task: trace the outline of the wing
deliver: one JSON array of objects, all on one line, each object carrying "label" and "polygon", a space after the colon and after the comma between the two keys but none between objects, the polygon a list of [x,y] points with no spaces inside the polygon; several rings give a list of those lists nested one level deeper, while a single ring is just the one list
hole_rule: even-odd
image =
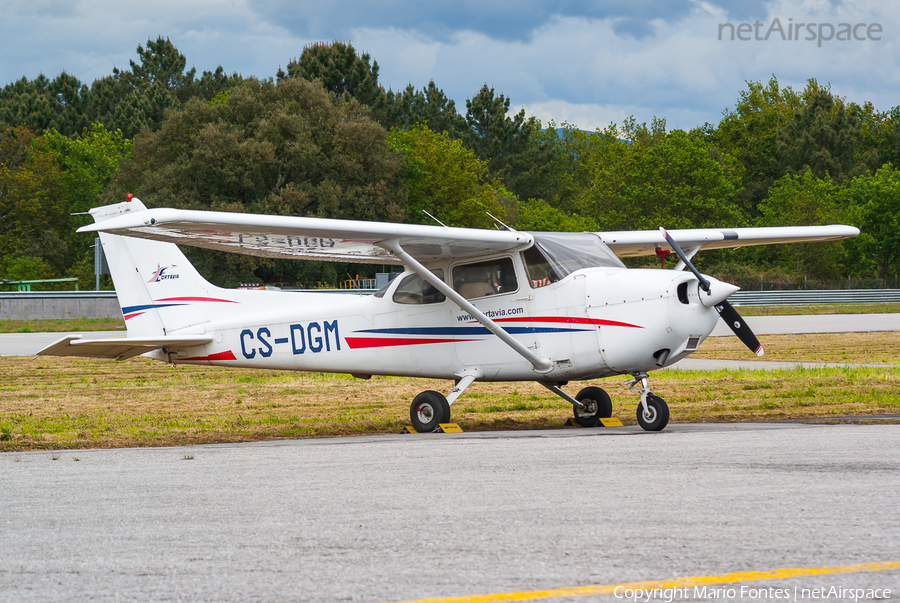
[{"label": "wing", "polygon": [[451,258],[476,257],[490,253],[524,249],[532,245],[533,237],[525,232],[503,231],[343,220],[168,209],[147,209],[135,198],[133,205],[136,211],[120,212],[107,217],[101,207],[91,211],[98,222],[81,228],[77,232],[103,232],[264,257],[388,264],[403,263],[392,253],[378,245],[395,239],[407,253],[423,263]]},{"label": "wing", "polygon": [[[774,244],[830,241],[854,237],[860,232],[856,227],[842,225],[822,226],[772,227],[724,229],[695,229],[669,230],[668,232],[679,245],[688,250],[701,248],[711,249],[735,248],[744,246]],[[606,244],[620,257],[655,255],[657,248],[672,250],[659,230],[651,231],[622,231],[597,233]]]},{"label": "wing", "polygon": [[67,336],[38,351],[36,355],[89,357],[122,360],[161,348],[165,348],[168,352],[172,353],[213,342],[213,336],[199,335],[193,336],[150,338],[113,338],[98,340],[84,340],[79,336]]}]

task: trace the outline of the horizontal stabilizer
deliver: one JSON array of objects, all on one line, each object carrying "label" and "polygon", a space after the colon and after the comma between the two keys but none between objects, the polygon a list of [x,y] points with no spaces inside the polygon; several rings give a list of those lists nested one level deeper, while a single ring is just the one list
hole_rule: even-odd
[{"label": "horizontal stabilizer", "polygon": [[145,338],[112,338],[96,340],[86,340],[78,336],[66,336],[39,351],[36,355],[89,357],[122,360],[146,353],[161,348],[165,348],[171,353],[181,350],[206,344],[213,341],[213,337],[205,335],[192,336]]}]

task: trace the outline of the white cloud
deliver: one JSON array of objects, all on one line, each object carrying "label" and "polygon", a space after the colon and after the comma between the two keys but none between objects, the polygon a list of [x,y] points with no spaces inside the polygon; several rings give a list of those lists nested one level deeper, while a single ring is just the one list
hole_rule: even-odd
[{"label": "white cloud", "polygon": [[[160,35],[167,36],[199,71],[212,70],[220,63],[226,70],[268,78],[312,41],[349,38],[358,50],[368,52],[379,63],[381,83],[398,91],[410,83],[420,88],[433,79],[464,112],[465,102],[486,83],[544,121],[570,121],[588,130],[631,115],[647,123],[654,115],[666,118],[670,127],[689,128],[719,119],[722,110],[733,106],[747,79],[765,81],[774,73],[782,84],[802,88],[809,77],[832,85],[834,92],[859,103],[870,100],[882,111],[900,103],[896,94],[900,63],[897,35],[900,30],[900,5],[869,0],[845,1],[776,0],[766,5],[748,4],[761,21],[793,18],[795,22],[878,22],[884,30],[881,42],[824,42],[821,47],[807,41],[718,41],[718,23],[757,19],[744,16],[733,18],[713,0],[696,0],[688,8],[665,13],[661,0],[659,13],[667,17],[641,22],[645,37],[637,38],[621,29],[622,19],[631,18],[622,7],[604,18],[575,15],[551,18],[525,36],[493,35],[488,28],[455,31],[437,36],[396,26],[317,31],[316,39],[290,31],[287,22],[263,13],[251,0],[164,0],[153,5],[81,0],[61,7],[55,2],[6,1],[2,2],[0,84],[42,73],[52,77],[64,69],[88,83],[135,59],[135,46]],[[386,4],[385,10],[404,10],[404,3]],[[396,21],[415,28],[415,21],[397,17]],[[342,10],[353,11],[353,5],[344,1]]]}]

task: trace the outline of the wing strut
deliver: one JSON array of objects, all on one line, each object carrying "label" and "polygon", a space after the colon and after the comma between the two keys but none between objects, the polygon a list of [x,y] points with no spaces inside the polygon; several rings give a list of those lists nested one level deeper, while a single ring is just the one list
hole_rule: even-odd
[{"label": "wing strut", "polygon": [[437,289],[462,309],[473,317],[481,324],[534,366],[535,371],[541,374],[551,372],[553,365],[549,358],[542,358],[538,356],[504,330],[467,300],[403,250],[397,239],[391,239],[377,243],[377,245],[395,254],[404,264],[408,268]]}]

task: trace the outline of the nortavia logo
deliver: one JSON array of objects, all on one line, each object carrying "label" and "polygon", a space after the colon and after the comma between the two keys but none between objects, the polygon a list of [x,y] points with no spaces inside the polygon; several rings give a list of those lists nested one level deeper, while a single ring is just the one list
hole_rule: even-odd
[{"label": "nortavia logo", "polygon": [[766,41],[779,38],[783,41],[800,41],[802,36],[803,41],[817,41],[817,46],[821,48],[823,41],[881,41],[883,30],[882,25],[877,23],[868,24],[864,23],[851,24],[847,23],[840,23],[836,25],[829,23],[816,23],[794,22],[794,18],[789,18],[787,23],[782,23],[781,18],[774,18],[769,25],[758,20],[753,23],[746,22],[735,25],[731,23],[718,23],[718,40],[723,40],[723,34],[727,40],[754,41]]},{"label": "nortavia logo", "polygon": [[159,282],[163,280],[178,279],[179,275],[176,273],[170,273],[166,271],[177,266],[173,265],[162,267],[158,264],[157,268],[149,280],[147,281],[148,283]]}]

